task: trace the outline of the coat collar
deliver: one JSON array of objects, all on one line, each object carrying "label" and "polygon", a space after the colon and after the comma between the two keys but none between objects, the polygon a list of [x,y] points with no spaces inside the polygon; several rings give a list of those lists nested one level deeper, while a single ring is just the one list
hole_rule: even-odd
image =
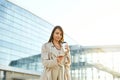
[{"label": "coat collar", "polygon": [[51,47],[54,47],[54,44],[51,42],[49,42]]},{"label": "coat collar", "polygon": [[[51,47],[55,47],[53,43],[54,42],[49,42],[51,46]],[[61,45],[60,43],[61,47],[63,47],[62,42]]]}]

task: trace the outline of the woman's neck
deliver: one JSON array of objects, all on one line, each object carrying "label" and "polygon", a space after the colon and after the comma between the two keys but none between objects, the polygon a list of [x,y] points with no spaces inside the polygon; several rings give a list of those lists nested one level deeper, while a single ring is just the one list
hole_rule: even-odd
[{"label": "woman's neck", "polygon": [[53,43],[55,44],[59,44],[59,42],[54,40]]},{"label": "woman's neck", "polygon": [[53,41],[53,45],[57,48],[56,49],[60,50],[61,48],[61,46],[59,42],[57,41]]}]

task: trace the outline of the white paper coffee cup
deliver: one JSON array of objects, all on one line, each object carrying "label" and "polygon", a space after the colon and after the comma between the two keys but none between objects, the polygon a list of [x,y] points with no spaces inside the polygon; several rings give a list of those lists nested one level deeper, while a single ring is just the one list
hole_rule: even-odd
[{"label": "white paper coffee cup", "polygon": [[62,45],[64,51],[66,51],[66,48],[67,42],[63,42]]}]

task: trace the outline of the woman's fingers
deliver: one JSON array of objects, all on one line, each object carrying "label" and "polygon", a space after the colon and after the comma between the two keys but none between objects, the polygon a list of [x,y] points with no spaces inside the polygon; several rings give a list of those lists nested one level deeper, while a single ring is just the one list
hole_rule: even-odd
[{"label": "woman's fingers", "polygon": [[57,58],[57,62],[60,63],[62,61],[64,56],[58,56]]}]

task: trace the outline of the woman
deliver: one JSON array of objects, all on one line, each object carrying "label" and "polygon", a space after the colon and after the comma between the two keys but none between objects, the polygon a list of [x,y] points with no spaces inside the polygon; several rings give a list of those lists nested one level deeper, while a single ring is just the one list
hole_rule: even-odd
[{"label": "woman", "polygon": [[[60,27],[62,26],[55,26],[51,34],[49,41],[47,43],[43,44],[41,52],[42,63],[43,63],[45,70],[43,74],[41,76],[41,80],[69,80],[70,77],[70,73],[69,73],[71,61],[70,58],[70,50],[68,44],[65,46],[66,50],[65,52],[62,45],[62,43],[64,40],[64,33],[62,28]],[[69,78],[67,78],[68,76]]]}]

